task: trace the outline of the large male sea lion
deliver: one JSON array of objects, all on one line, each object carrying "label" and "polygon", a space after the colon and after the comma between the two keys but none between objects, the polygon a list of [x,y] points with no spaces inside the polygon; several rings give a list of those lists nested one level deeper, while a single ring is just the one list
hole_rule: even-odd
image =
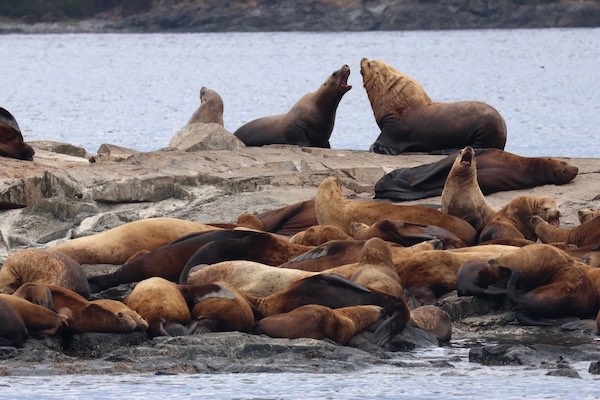
[{"label": "large male sea lion", "polygon": [[188,121],[187,124],[198,123],[216,123],[222,126],[224,125],[223,118],[223,112],[224,110],[223,101],[219,94],[215,91],[202,86],[200,90],[199,95],[201,104]]},{"label": "large male sea lion", "polygon": [[352,222],[360,222],[370,225],[382,219],[403,220],[414,223],[439,226],[451,232],[461,239],[465,244],[474,244],[476,236],[475,229],[467,222],[460,218],[445,214],[436,209],[424,206],[416,205],[405,206],[382,202],[349,200],[343,197],[340,178],[336,176],[330,176],[322,181],[318,189],[315,199],[315,210],[319,224],[325,224],[334,225],[349,233]]},{"label": "large male sea lion", "polygon": [[12,294],[16,290],[23,284],[28,282],[57,285],[74,291],[87,298],[90,296],[90,289],[86,277],[79,264],[69,257],[61,253],[55,251],[43,249],[24,249],[16,252],[9,256],[0,270],[0,293]]},{"label": "large male sea lion", "polygon": [[14,158],[23,160],[32,161],[35,153],[32,147],[24,142],[22,134],[16,121],[12,114],[0,106],[0,156]]},{"label": "large male sea lion", "polygon": [[468,146],[460,151],[454,162],[446,180],[441,196],[441,211],[446,213],[463,219],[470,223],[478,232],[490,221],[492,217],[496,214],[497,210],[488,203],[480,189],[477,179],[477,171],[475,154],[472,147]]},{"label": "large male sea lion", "polygon": [[169,243],[188,234],[220,229],[216,227],[200,223],[173,218],[163,217],[159,218],[151,218],[133,221],[94,235],[81,237],[66,241],[49,248],[69,256],[81,264],[123,264],[133,255],[141,250],[152,250]]},{"label": "large male sea lion", "polygon": [[[547,157],[524,157],[494,148],[474,149],[477,162],[477,180],[482,193],[486,195],[499,191],[516,190],[550,184],[562,185],[569,182],[577,176],[579,168],[564,161]],[[414,167],[397,169],[383,176],[375,185],[375,198],[388,199],[396,201],[413,200],[441,195],[450,170],[459,152],[448,155],[439,161]]]},{"label": "large male sea lion", "polygon": [[480,236],[480,242],[484,242],[496,239],[510,239],[515,238],[536,241],[537,237],[536,233],[530,222],[533,216],[538,216],[556,226],[560,225],[560,219],[561,213],[559,207],[559,203],[555,200],[547,196],[519,196],[498,211],[489,221],[482,230]]},{"label": "large male sea lion", "polygon": [[377,124],[381,130],[381,134],[371,146],[370,150],[377,153],[394,155],[404,152],[428,152],[442,150],[454,150],[469,146],[480,148],[493,148],[504,149],[506,141],[506,128],[504,120],[496,109],[485,103],[473,101],[465,101],[445,103],[432,101],[418,81],[380,61],[363,58],[361,62],[361,72],[363,79],[363,84],[369,98]]},{"label": "large male sea lion", "polygon": [[261,146],[271,144],[287,144],[312,147],[330,148],[329,140],[334,126],[336,112],[339,103],[344,94],[352,88],[347,83],[351,68],[346,65],[336,71],[315,91],[305,95],[285,114],[260,118],[247,123],[236,130],[233,134],[248,146]]},{"label": "large male sea lion", "polygon": [[558,227],[548,223],[538,216],[533,216],[531,220],[535,233],[542,243],[563,242],[570,244],[574,244],[579,247],[583,247],[598,244],[600,243],[600,217],[596,217],[588,220],[580,225],[571,229]]}]

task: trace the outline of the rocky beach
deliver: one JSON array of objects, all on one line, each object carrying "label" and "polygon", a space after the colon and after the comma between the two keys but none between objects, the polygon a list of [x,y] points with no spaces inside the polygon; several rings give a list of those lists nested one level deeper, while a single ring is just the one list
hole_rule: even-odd
[{"label": "rocky beach", "polygon": [[[232,223],[243,211],[255,214],[312,198],[322,180],[331,174],[341,177],[345,197],[372,202],[374,184],[385,174],[397,168],[415,166],[439,160],[442,156],[419,154],[388,156],[362,151],[308,148],[275,145],[258,148],[243,147],[233,150],[182,151],[171,147],[154,152],[142,153],[105,144],[94,154],[64,143],[32,142],[36,154],[33,163],[0,157],[0,263],[19,248],[41,248],[72,238],[93,234],[138,219],[166,216],[208,223]],[[355,336],[348,346],[340,346],[328,340],[297,339],[291,340],[239,333],[214,333],[182,337],[149,339],[145,333],[117,334],[85,333],[62,338],[54,337],[30,338],[23,348],[0,347],[0,375],[21,375],[153,373],[158,374],[248,372],[341,372],[381,365],[403,368],[423,365],[438,368],[452,368],[452,364],[462,360],[448,351],[433,359],[422,360],[414,353],[415,349],[438,346],[437,339],[409,326],[384,349],[369,342],[369,331]],[[525,327],[513,322],[506,324],[509,304],[458,296],[453,292],[440,299],[439,304],[453,319],[451,347],[469,348],[467,361],[484,365],[526,365],[548,374],[575,377],[598,372],[600,349],[596,332],[564,331],[557,327]],[[577,226],[577,209],[600,208],[600,159],[573,158],[566,160],[580,168],[578,175],[572,182],[561,186],[549,185],[516,191],[499,192],[486,197],[493,206],[500,207],[521,194],[549,195],[561,203],[563,226]],[[133,285],[122,285],[95,295],[122,300]],[[116,268],[109,265],[83,265],[88,276]],[[441,198],[435,197],[402,204],[420,203],[438,205]],[[573,365],[589,365],[589,372]]]}]

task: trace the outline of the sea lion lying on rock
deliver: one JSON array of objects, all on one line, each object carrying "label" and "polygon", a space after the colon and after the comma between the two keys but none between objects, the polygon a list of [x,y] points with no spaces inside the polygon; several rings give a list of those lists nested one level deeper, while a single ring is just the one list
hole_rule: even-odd
[{"label": "sea lion lying on rock", "polygon": [[361,72],[363,79],[363,84],[369,98],[377,124],[382,132],[369,149],[377,153],[395,155],[404,152],[425,152],[455,150],[469,145],[478,148],[493,148],[504,149],[506,141],[506,128],[504,120],[494,107],[481,102],[471,101],[451,102],[447,103],[433,102],[419,83],[414,79],[379,60],[371,60],[365,58],[361,59]]},{"label": "sea lion lying on rock", "polygon": [[23,137],[17,122],[10,112],[0,106],[0,156],[29,161],[32,161],[35,153],[34,149],[29,145],[24,142]]}]

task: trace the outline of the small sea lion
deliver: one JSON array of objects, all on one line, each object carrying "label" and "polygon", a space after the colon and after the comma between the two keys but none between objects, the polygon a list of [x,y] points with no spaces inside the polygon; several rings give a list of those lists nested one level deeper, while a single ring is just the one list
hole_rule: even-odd
[{"label": "small sea lion", "polygon": [[265,318],[257,322],[254,332],[277,338],[312,338],[317,339],[328,338],[342,345],[346,345],[352,337],[368,328],[384,316],[383,307],[372,305],[349,306],[335,309],[315,304],[309,304],[295,309],[287,313],[282,313]]},{"label": "small sea lion", "polygon": [[599,216],[600,216],[600,209],[596,210],[592,209],[581,209],[579,210],[578,211],[578,218],[580,222],[580,224],[583,224]]},{"label": "small sea lion", "polygon": [[242,125],[233,134],[248,146],[260,146],[272,144],[285,144],[314,147],[330,148],[329,140],[333,130],[337,108],[344,94],[350,90],[352,86],[347,84],[351,69],[346,64],[338,70],[333,72],[317,90],[305,95],[284,114],[259,118]]},{"label": "small sea lion", "polygon": [[322,181],[318,189],[315,199],[315,210],[319,224],[335,225],[349,234],[352,222],[360,222],[370,225],[383,219],[404,220],[413,223],[438,226],[451,232],[461,239],[465,244],[474,244],[476,236],[475,229],[467,222],[457,217],[451,216],[433,208],[417,205],[399,205],[381,202],[349,200],[342,196],[341,179],[336,176],[330,176]]},{"label": "small sea lion", "polygon": [[546,196],[526,196],[522,195],[514,199],[496,213],[489,222],[482,230],[480,236],[480,242],[484,242],[495,239],[513,238],[537,241],[537,236],[530,222],[531,218],[536,215],[556,226],[560,225],[560,219],[561,213],[559,207],[559,203],[555,200]]},{"label": "small sea lion", "polygon": [[223,101],[219,94],[215,91],[202,86],[199,93],[200,105],[188,121],[187,125],[194,123],[216,123],[222,126],[224,125],[223,118],[223,114],[224,108]]},{"label": "small sea lion", "polygon": [[28,336],[28,332],[23,320],[17,311],[12,307],[10,303],[0,297],[0,346],[7,346],[22,347]]},{"label": "small sea lion", "polygon": [[506,126],[504,120],[497,110],[485,103],[474,101],[466,101],[442,103],[432,101],[419,82],[379,60],[371,60],[363,58],[360,63],[364,87],[369,98],[376,122],[382,132],[370,148],[372,152],[384,154],[396,155],[403,152],[425,152],[454,150],[469,146],[480,148],[493,148],[504,149],[506,141]]},{"label": "small sea lion", "polygon": [[4,108],[0,107],[0,156],[29,161],[33,161],[33,156],[35,152],[31,146],[25,143],[20,129],[13,115]]},{"label": "small sea lion", "polygon": [[461,218],[467,221],[479,232],[491,219],[496,214],[497,210],[488,203],[480,189],[477,179],[477,171],[475,153],[472,147],[468,146],[460,151],[454,162],[444,185],[441,196],[441,211],[448,214]]},{"label": "small sea lion", "polygon": [[318,246],[323,244],[332,240],[349,240],[353,238],[336,226],[330,225],[315,225],[302,232],[299,232],[290,238],[290,242],[310,246]]},{"label": "small sea lion", "polygon": [[86,298],[90,296],[90,289],[85,274],[78,263],[69,257],[59,252],[43,249],[27,249],[20,250],[10,255],[6,260],[4,265],[0,271],[0,293],[6,293],[11,294],[23,284],[28,282],[35,283],[49,284],[61,286],[77,292]]},{"label": "small sea lion", "polygon": [[531,217],[531,223],[535,233],[541,242],[545,243],[562,242],[575,245],[579,247],[583,247],[598,244],[600,244],[600,216],[590,219],[578,226],[573,228],[560,228],[545,221],[538,216]]},{"label": "small sea lion", "polygon": [[425,306],[418,307],[410,311],[410,317],[420,329],[432,333],[437,336],[438,340],[445,343],[450,342],[452,331],[452,321],[448,313],[437,306],[431,305],[423,305]]}]

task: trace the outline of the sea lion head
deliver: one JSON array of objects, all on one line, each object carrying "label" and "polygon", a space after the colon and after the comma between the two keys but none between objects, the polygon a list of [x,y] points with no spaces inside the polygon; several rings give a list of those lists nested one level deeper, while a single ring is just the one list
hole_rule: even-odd
[{"label": "sea lion head", "polygon": [[327,89],[332,90],[339,91],[342,95],[349,91],[353,87],[350,85],[348,85],[348,80],[350,73],[350,69],[348,65],[344,65],[339,69],[333,72],[325,81],[322,86]]},{"label": "sea lion head", "polygon": [[552,225],[559,227],[560,223],[561,212],[560,210],[558,201],[549,197],[541,196],[536,204],[536,207],[534,211],[535,214]]},{"label": "sea lion head", "polygon": [[567,183],[574,179],[578,173],[578,167],[570,164],[565,161],[559,160],[552,158],[540,158],[540,160],[543,164],[538,168],[542,171],[549,176],[554,178],[551,183],[562,184]]},{"label": "sea lion head", "polygon": [[450,172],[454,175],[470,175],[476,173],[476,169],[475,154],[474,149],[470,146],[466,146],[468,147],[463,148],[457,156],[453,165]]},{"label": "sea lion head", "polygon": [[596,217],[600,216],[600,210],[586,209],[581,209],[577,211],[578,217],[578,218],[581,224],[583,224],[589,221],[590,221]]},{"label": "sea lion head", "polygon": [[19,127],[14,117],[6,110],[0,107],[0,156],[19,159],[23,160],[32,161],[35,153],[32,147],[25,143]]},{"label": "sea lion head", "polygon": [[432,104],[431,100],[419,82],[379,60],[370,60],[364,57],[361,61],[361,74],[363,78],[363,85],[371,103],[375,118],[378,122],[384,117],[391,115],[401,116],[405,110],[412,107]]}]

